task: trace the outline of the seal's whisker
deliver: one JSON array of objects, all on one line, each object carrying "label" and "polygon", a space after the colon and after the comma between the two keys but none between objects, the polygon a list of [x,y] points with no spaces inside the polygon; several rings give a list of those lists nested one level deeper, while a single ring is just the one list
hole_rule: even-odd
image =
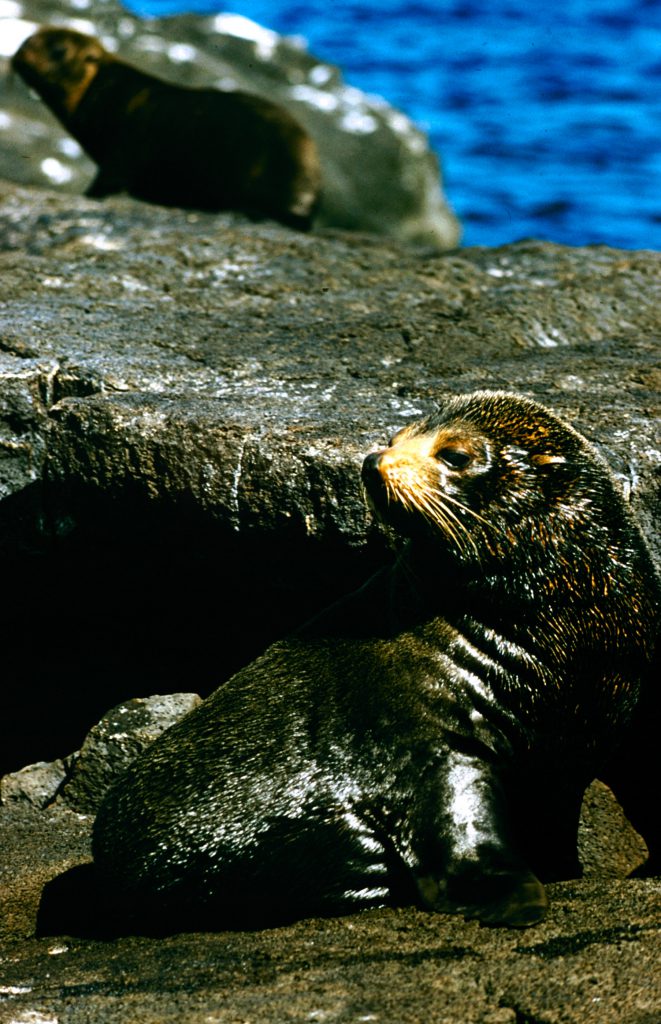
[{"label": "seal's whisker", "polygon": [[[436,520],[440,526],[441,521],[447,523],[450,518],[453,521],[471,545],[477,555],[479,550],[477,545],[466,525],[451,509],[447,507],[444,500],[446,496],[443,492],[427,489],[424,493],[429,508],[432,510]],[[461,549],[465,550],[464,546],[460,545]],[[453,531],[453,536],[456,536]]]},{"label": "seal's whisker", "polygon": [[487,520],[464,503],[443,492],[443,500],[448,501],[458,507],[463,511],[470,515],[490,529],[494,530],[498,529],[495,525]]},{"label": "seal's whisker", "polygon": [[[468,532],[456,515],[439,503],[434,492],[420,488],[406,492],[406,507],[420,512],[433,523],[439,526],[454,542],[460,551],[464,552],[467,548],[461,534],[462,532],[471,543],[474,543]],[[456,526],[460,528],[461,533],[457,532]]]},{"label": "seal's whisker", "polygon": [[[463,526],[454,515],[448,514],[448,510],[434,500],[431,494],[419,495],[420,499],[418,507],[422,512],[427,514],[429,518],[443,529],[455,542],[462,552],[465,550],[465,544],[461,534],[468,536],[467,532]],[[461,532],[457,531],[451,524],[451,519],[459,527]]]},{"label": "seal's whisker", "polygon": [[465,551],[465,543],[462,537],[453,528],[448,518],[443,516],[439,511],[421,503],[417,508],[434,524],[440,527],[447,536],[449,536],[461,551]]}]

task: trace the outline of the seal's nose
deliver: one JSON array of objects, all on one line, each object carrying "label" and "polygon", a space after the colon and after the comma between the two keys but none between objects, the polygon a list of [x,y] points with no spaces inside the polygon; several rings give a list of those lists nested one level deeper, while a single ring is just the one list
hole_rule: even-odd
[{"label": "seal's nose", "polygon": [[363,482],[367,485],[380,477],[379,464],[384,451],[378,451],[368,454],[364,459],[362,467],[362,474]]}]

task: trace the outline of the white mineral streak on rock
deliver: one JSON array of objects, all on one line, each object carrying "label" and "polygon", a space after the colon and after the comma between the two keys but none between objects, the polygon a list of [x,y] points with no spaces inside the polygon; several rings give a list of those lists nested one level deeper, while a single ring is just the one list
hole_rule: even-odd
[{"label": "white mineral streak on rock", "polygon": [[129,275],[123,275],[120,280],[122,287],[130,292],[145,291],[149,291],[149,287],[142,282]]},{"label": "white mineral streak on rock", "polygon": [[236,79],[228,75],[224,75],[224,76],[216,80],[213,87],[214,87],[222,91],[229,92],[235,91],[240,88]]},{"label": "white mineral streak on rock", "polygon": [[323,111],[333,111],[339,108],[340,102],[337,96],[328,93],[320,89],[304,84],[299,84],[289,88],[289,94],[292,99],[305,103],[310,106]]},{"label": "white mineral streak on rock", "polygon": [[123,246],[122,242],[116,239],[112,239],[105,235],[99,234],[87,234],[78,239],[82,243],[101,251],[110,251],[121,250]]},{"label": "white mineral streak on rock", "polygon": [[272,57],[278,45],[279,37],[274,31],[263,27],[241,15],[228,13],[221,13],[212,19],[212,26],[216,32],[230,35],[250,41],[254,43],[256,55],[263,60],[267,60]]},{"label": "white mineral streak on rock", "polygon": [[117,24],[117,32],[119,37],[126,39],[133,37],[136,31],[136,24],[132,19],[127,17],[128,18],[121,18]]},{"label": "white mineral streak on rock", "polygon": [[194,46],[183,43],[176,43],[169,46],[167,52],[168,56],[173,62],[178,63],[192,62],[198,57],[198,51]]},{"label": "white mineral streak on rock", "polygon": [[535,340],[539,347],[546,348],[550,348],[569,345],[568,341],[562,333],[556,328],[550,328],[547,332],[537,320],[532,322]]},{"label": "white mineral streak on rock", "polygon": [[410,119],[405,115],[398,111],[392,111],[388,113],[387,118],[388,123],[392,130],[401,135],[409,134],[416,130]]},{"label": "white mineral streak on rock", "polygon": [[58,20],[59,24],[78,32],[89,35],[98,36],[98,31],[96,25],[90,20],[79,18],[69,18],[65,17]]},{"label": "white mineral streak on rock", "polygon": [[[393,397],[389,399],[389,404],[391,408],[403,417],[407,417],[416,418],[421,417],[424,413],[420,406],[412,404],[408,401],[403,401],[397,397]],[[400,423],[395,429],[399,429]]]},{"label": "white mineral streak on rock", "polygon": [[63,137],[57,141],[57,150],[64,155],[73,159],[80,157],[82,153],[82,149],[76,140],[70,137]]},{"label": "white mineral streak on rock", "polygon": [[134,45],[144,52],[148,52],[158,54],[163,54],[167,52],[171,44],[166,40],[158,36],[149,34],[145,34],[138,37],[134,40]]},{"label": "white mineral streak on rock", "polygon": [[308,77],[313,86],[321,87],[327,84],[333,76],[333,70],[330,66],[322,64],[318,64],[310,70]]},{"label": "white mineral streak on rock", "polygon": [[14,0],[0,0],[0,18],[8,18],[19,19],[23,12],[22,6]]},{"label": "white mineral streak on rock", "polygon": [[0,6],[0,56],[10,58],[22,44],[38,27],[37,23],[14,17],[7,17],[3,12],[3,8]]},{"label": "white mineral streak on rock", "polygon": [[289,95],[292,99],[305,103],[309,106],[325,112],[339,111],[340,115],[340,127],[344,130],[353,134],[370,134],[377,130],[379,126],[377,118],[373,116],[365,100],[365,95],[352,87],[344,87],[336,94],[332,94],[308,84],[300,84],[292,86],[289,90]]},{"label": "white mineral streak on rock", "polygon": [[379,126],[377,120],[369,114],[356,110],[352,110],[343,115],[340,121],[341,127],[346,131],[355,134],[370,134],[377,130]]},{"label": "white mineral streak on rock", "polygon": [[487,268],[487,272],[490,276],[498,278],[509,277],[513,277],[513,271],[510,269],[506,269],[494,267],[490,267],[492,268]]},{"label": "white mineral streak on rock", "polygon": [[232,477],[230,496],[230,502],[237,520],[233,526],[236,530],[240,530],[240,514],[239,489],[243,468],[243,459],[247,444],[247,439],[243,439],[238,452],[237,462]]},{"label": "white mineral streak on rock", "polygon": [[41,169],[45,176],[51,181],[56,184],[63,184],[71,180],[73,176],[71,169],[67,167],[54,157],[48,157],[41,161]]},{"label": "white mineral streak on rock", "polygon": [[54,1016],[46,1015],[38,1011],[31,1010],[19,1011],[19,1012],[6,1023],[9,1024],[59,1024],[59,1018]]}]

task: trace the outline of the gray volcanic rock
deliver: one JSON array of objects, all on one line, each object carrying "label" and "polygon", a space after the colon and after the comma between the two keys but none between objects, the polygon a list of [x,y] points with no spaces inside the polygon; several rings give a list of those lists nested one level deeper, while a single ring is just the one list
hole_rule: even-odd
[{"label": "gray volcanic rock", "polygon": [[[647,527],[648,539],[659,555],[654,519],[659,516],[659,313],[661,256],[653,252],[626,252],[599,247],[575,249],[533,241],[428,258],[383,242],[349,235],[304,236],[274,227],[247,225],[238,217],[160,209],[123,198],[96,202],[6,185],[0,187],[0,263],[5,294],[0,337],[2,452],[1,497],[22,496],[33,482],[91,485],[110,499],[130,494],[173,508],[183,500],[233,535],[260,529],[304,541],[315,538],[362,546],[375,531],[365,509],[356,468],[365,452],[407,421],[432,409],[437,395],[488,387],[510,388],[548,403],[592,440],[607,458]],[[59,523],[34,510],[33,527],[65,533],[73,527],[71,507]]]},{"label": "gray volcanic rock", "polygon": [[25,184],[61,187],[81,194],[92,179],[95,167],[40,100],[30,96],[20,80],[8,82],[2,64],[39,24],[56,24],[99,36],[107,48],[146,71],[183,85],[238,89],[263,95],[287,107],[313,136],[321,153],[324,187],[316,225],[372,232],[441,249],[453,248],[459,239],[459,226],[442,193],[439,164],[421,129],[379,97],[369,96],[344,82],[340,70],[307,53],[302,40],[282,37],[238,15],[188,16],[143,20],[132,16],[115,0],[69,0],[56,4],[39,0],[13,0],[0,10],[0,176]]},{"label": "gray volcanic rock", "polygon": [[173,694],[134,699],[110,710],[89,732],[81,749],[70,760],[69,770],[60,790],[61,797],[76,810],[85,814],[96,812],[106,792],[127,766],[151,743],[162,733],[200,703],[201,699],[197,694]]},{"label": "gray volcanic rock", "polygon": [[0,780],[0,805],[6,806],[15,802],[27,803],[38,808],[43,808],[53,801],[65,780],[67,775],[64,761],[59,759],[54,762],[39,762],[25,767],[17,772],[4,775]]},{"label": "gray volcanic rock", "polygon": [[[501,386],[540,399],[569,420],[601,449],[632,501],[658,561],[661,511],[659,418],[661,258],[658,253],[563,247],[540,242],[430,256],[373,238],[327,232],[314,237],[224,216],[167,211],[119,198],[103,203],[4,184],[0,189],[0,531],[3,575],[3,708],[1,749],[8,772],[80,749],[91,726],[122,699],[185,689],[206,693],[276,636],[362,579],[387,557],[385,542],[363,505],[358,469],[365,452],[447,393]],[[0,1021],[112,1022],[326,1020],[445,1024],[657,1024],[661,1007],[658,970],[661,936],[660,881],[621,879],[644,852],[606,788],[595,786],[584,807],[580,852],[589,878],[550,886],[549,920],[525,932],[487,929],[442,915],[386,910],[258,933],[119,938],[110,942],[34,934],[50,884],[89,859],[90,816],[62,798],[43,809],[13,797],[0,807]]]}]

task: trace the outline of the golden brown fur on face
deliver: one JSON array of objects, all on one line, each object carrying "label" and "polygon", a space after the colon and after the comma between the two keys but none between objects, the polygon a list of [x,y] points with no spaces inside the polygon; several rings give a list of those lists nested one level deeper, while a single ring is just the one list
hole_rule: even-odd
[{"label": "golden brown fur on face", "polygon": [[372,505],[382,522],[401,537],[415,538],[428,558],[432,551],[476,573],[503,572],[510,582],[517,577],[522,590],[530,593],[533,580],[539,600],[548,600],[550,595],[583,593],[587,601],[613,587],[616,574],[611,546],[619,513],[614,511],[618,501],[607,468],[585,439],[538,404],[507,392],[483,392],[447,401],[436,413],[405,428],[392,438],[390,446],[367,457],[362,477]]},{"label": "golden brown fur on face", "polygon": [[12,58],[12,67],[52,108],[59,117],[73,114],[96,74],[100,65],[110,56],[96,38],[72,30],[46,26],[41,28],[27,39]]},{"label": "golden brown fur on face", "polygon": [[382,479],[388,504],[398,504],[409,513],[418,513],[432,526],[438,527],[461,552],[471,547],[476,555],[479,548],[465,521],[465,514],[487,526],[487,521],[458,497],[458,492],[454,478],[475,463],[488,461],[488,453],[483,441],[469,434],[447,429],[419,432],[414,424],[398,432],[391,440],[389,447],[376,454],[376,468]]}]

